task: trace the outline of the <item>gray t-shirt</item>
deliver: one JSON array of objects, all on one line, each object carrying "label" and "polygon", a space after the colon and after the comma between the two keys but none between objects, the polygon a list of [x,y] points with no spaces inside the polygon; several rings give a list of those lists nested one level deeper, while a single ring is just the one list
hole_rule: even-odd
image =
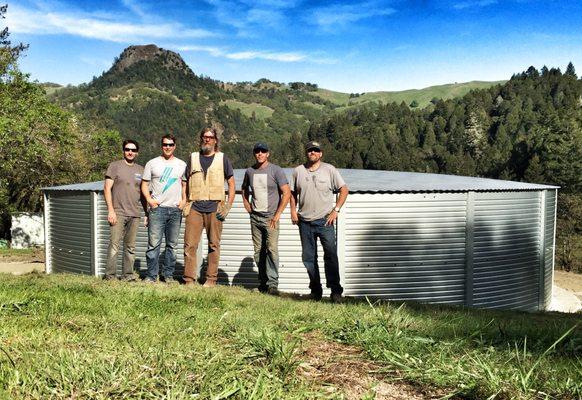
[{"label": "gray t-shirt", "polygon": [[110,163],[104,178],[113,180],[112,193],[112,201],[115,212],[120,215],[134,217],[138,217],[141,215],[140,188],[144,167],[134,163],[130,166],[123,159]]},{"label": "gray t-shirt", "polygon": [[242,186],[243,190],[249,188],[252,195],[251,204],[253,212],[264,217],[273,217],[279,205],[280,197],[280,193],[279,188],[284,185],[288,185],[288,181],[282,168],[276,165],[270,163],[264,168],[259,168],[251,167],[246,170]]},{"label": "gray t-shirt", "polygon": [[302,220],[311,221],[326,217],[333,209],[335,202],[334,192],[337,192],[345,183],[343,179],[335,167],[330,164],[322,162],[317,170],[310,172],[305,165],[301,165],[295,168],[293,172],[292,183],[292,189],[297,193],[298,211],[299,216]]},{"label": "gray t-shirt", "polygon": [[167,160],[161,156],[159,156],[147,162],[145,166],[142,179],[150,182],[149,188],[153,199],[159,201],[161,207],[178,207],[182,196],[182,186],[181,181],[186,179],[185,172],[186,166],[185,162],[175,157],[171,160]]}]

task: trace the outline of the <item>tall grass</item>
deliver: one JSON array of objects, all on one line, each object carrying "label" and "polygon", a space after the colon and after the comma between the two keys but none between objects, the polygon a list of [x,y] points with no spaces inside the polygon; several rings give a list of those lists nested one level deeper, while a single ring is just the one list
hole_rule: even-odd
[{"label": "tall grass", "polygon": [[318,329],[330,340],[360,346],[365,357],[376,362],[382,372],[375,379],[410,382],[425,388],[438,387],[451,396],[467,398],[553,398],[574,399],[582,397],[582,376],[580,315],[483,311],[413,304],[350,302],[341,306],[284,298],[275,298],[237,288],[220,287],[213,290],[140,284],[108,283],[87,277],[30,275],[22,277],[0,276],[0,397],[23,399],[77,398],[86,399],[132,398],[269,399],[342,398],[342,390],[330,391],[326,382],[317,382],[297,372],[303,348],[311,344],[304,333]]}]

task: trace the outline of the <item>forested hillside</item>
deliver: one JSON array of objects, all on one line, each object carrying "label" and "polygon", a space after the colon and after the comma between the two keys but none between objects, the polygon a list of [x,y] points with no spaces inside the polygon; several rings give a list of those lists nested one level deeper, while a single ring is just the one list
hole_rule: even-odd
[{"label": "forested hillside", "polygon": [[369,105],[327,118],[311,125],[305,139],[323,141],[325,149],[325,157],[340,167],[446,173],[561,185],[558,210],[557,266],[582,272],[582,81],[578,79],[573,65],[569,64],[565,73],[556,68],[543,68],[539,71],[532,67],[522,73],[514,75],[507,83],[484,90],[474,90],[461,98],[434,101],[434,107],[413,111],[405,104]]},{"label": "forested hillside", "polygon": [[[257,139],[271,144],[273,161],[285,166],[296,165],[304,160],[302,144],[310,139],[323,142],[325,159],[339,167],[446,173],[556,184],[561,186],[558,254],[560,263],[567,268],[580,269],[581,250],[582,102],[582,84],[571,63],[563,74],[558,68],[530,68],[513,76],[509,81],[486,88],[473,90],[461,97],[445,100],[434,97],[425,108],[408,103],[351,102],[348,108],[332,93],[318,88],[316,84],[297,82],[284,84],[264,79],[255,82],[227,83],[196,75],[177,54],[152,45],[128,47],[116,60],[112,68],[90,82],[76,87],[56,88],[52,84],[46,92],[18,71],[17,58],[24,47],[11,47],[5,32],[1,78],[2,178],[0,200],[7,210],[39,209],[40,203],[39,188],[44,185],[100,178],[108,162],[119,156],[118,145],[122,137],[135,138],[141,143],[141,163],[159,153],[159,138],[166,133],[174,133],[178,139],[177,155],[183,157],[198,146],[197,132],[205,125],[214,125],[221,134],[223,148],[238,168],[252,163],[251,146]],[[38,166],[37,175],[23,174],[22,164]],[[20,143],[26,151],[6,152],[14,147],[9,143]]]}]

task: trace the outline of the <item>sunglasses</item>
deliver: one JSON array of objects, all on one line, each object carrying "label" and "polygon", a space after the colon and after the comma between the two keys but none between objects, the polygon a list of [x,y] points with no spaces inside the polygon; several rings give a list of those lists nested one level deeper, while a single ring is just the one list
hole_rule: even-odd
[{"label": "sunglasses", "polygon": [[321,151],[320,149],[316,148],[309,148],[308,150],[307,148],[307,153],[313,152],[318,153],[322,152]]},{"label": "sunglasses", "polygon": [[260,149],[256,149],[255,151],[254,149],[254,154],[258,154],[261,153],[265,154],[268,153],[268,150]]},{"label": "sunglasses", "polygon": [[136,153],[139,151],[135,148],[124,148],[123,150],[126,152],[132,152]]},{"label": "sunglasses", "polygon": [[175,145],[175,143],[162,143],[162,147],[174,147]]}]

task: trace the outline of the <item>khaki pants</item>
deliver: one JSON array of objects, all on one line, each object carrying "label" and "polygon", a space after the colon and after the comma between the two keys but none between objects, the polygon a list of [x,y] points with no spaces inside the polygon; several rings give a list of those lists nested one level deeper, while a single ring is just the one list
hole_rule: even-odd
[{"label": "khaki pants", "polygon": [[133,271],[135,256],[135,246],[137,233],[140,221],[140,217],[135,217],[118,215],[118,220],[116,224],[110,227],[110,241],[108,249],[106,269],[105,273],[106,277],[111,278],[116,276],[117,257],[120,249],[120,242],[123,238],[124,250],[122,266],[122,276],[129,277],[133,275]]},{"label": "khaki pants", "polygon": [[217,279],[219,259],[220,259],[220,242],[222,230],[222,222],[216,218],[216,213],[200,213],[192,208],[186,218],[184,240],[184,280],[186,283],[195,281],[197,277],[197,263],[196,254],[200,241],[203,227],[206,231],[208,242],[208,266],[206,274],[206,282],[215,283]]}]

